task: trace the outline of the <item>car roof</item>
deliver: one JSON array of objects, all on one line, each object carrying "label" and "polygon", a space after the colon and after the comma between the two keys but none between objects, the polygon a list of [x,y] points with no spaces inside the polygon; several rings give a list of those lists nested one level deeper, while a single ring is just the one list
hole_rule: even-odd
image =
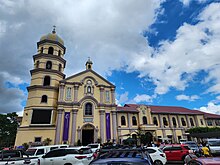
[{"label": "car roof", "polygon": [[206,163],[215,165],[220,164],[220,157],[206,157],[208,158],[200,157],[202,158],[197,158],[196,160],[203,163]]}]

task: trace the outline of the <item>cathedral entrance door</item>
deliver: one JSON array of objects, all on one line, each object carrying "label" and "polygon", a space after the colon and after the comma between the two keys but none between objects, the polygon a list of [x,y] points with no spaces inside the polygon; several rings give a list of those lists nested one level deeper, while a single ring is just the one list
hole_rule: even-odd
[{"label": "cathedral entrance door", "polygon": [[84,126],[83,125],[82,132],[82,145],[85,146],[91,143],[94,143],[94,127],[92,125],[88,124]]}]

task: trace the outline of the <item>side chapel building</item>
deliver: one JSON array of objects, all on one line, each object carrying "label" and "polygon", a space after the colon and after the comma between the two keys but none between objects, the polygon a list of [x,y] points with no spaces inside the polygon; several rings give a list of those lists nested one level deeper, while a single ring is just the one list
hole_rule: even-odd
[{"label": "side chapel building", "polygon": [[66,50],[64,42],[56,33],[54,28],[52,33],[42,36],[39,42],[37,42],[37,53],[33,56],[34,68],[30,71],[31,75],[31,82],[29,87],[27,87],[28,95],[26,106],[24,110],[22,121],[17,133],[15,145],[18,146],[24,143],[42,143],[47,137],[52,140],[51,144],[60,144],[65,143],[74,145],[79,141],[84,145],[98,141],[103,143],[108,140],[120,143],[130,136],[135,135],[137,130],[140,129],[152,135],[153,139],[164,138],[168,138],[175,142],[179,142],[179,140],[187,138],[187,130],[193,127],[220,126],[220,115],[209,114],[196,110],[191,110],[181,107],[144,105],[132,104],[126,104],[122,107],[116,105],[115,100],[115,91],[116,87],[111,83],[93,70],[93,63],[89,58],[85,65],[85,70],[69,77],[65,77],[64,70],[66,63],[64,57]]}]

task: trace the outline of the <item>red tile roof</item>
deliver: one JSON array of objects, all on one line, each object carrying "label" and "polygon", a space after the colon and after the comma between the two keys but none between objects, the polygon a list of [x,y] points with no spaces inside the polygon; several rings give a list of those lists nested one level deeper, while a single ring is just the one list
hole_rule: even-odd
[{"label": "red tile roof", "polygon": [[214,114],[203,112],[201,113],[203,113],[205,118],[219,119],[220,119],[220,115]]},{"label": "red tile roof", "polygon": [[[169,114],[183,114],[187,115],[188,114],[197,114],[204,115],[205,118],[220,119],[220,115],[208,113],[197,110],[193,110],[182,107],[172,106],[158,106],[150,105],[146,105],[144,106],[148,106],[151,110],[152,113]],[[117,111],[120,112],[138,112],[137,108],[141,105],[138,104],[125,104],[124,107],[117,107]]]}]

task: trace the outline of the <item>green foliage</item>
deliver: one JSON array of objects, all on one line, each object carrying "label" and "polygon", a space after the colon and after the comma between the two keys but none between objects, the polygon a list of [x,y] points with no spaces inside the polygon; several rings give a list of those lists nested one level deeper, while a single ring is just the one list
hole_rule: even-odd
[{"label": "green foliage", "polygon": [[50,138],[46,138],[45,140],[44,138],[43,144],[46,145],[50,145],[50,144],[52,140]]},{"label": "green foliage", "polygon": [[14,144],[16,136],[18,126],[17,117],[18,115],[14,112],[12,113],[4,114],[0,114],[0,147],[7,147],[14,146]]},{"label": "green foliage", "polygon": [[27,150],[29,147],[28,143],[23,143],[22,145],[24,148],[24,150]]},{"label": "green foliage", "polygon": [[211,128],[207,127],[197,127],[189,129],[189,132],[190,134],[195,133],[200,133],[215,132],[220,131],[220,128],[218,127],[209,127]]}]

